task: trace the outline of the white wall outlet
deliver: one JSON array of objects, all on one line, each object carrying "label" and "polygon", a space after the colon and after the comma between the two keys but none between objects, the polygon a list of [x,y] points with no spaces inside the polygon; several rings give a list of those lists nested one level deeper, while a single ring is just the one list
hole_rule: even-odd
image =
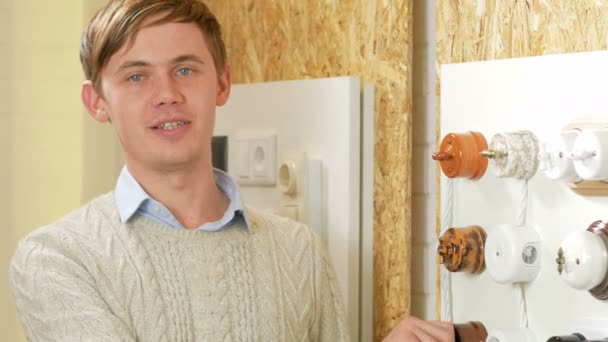
[{"label": "white wall outlet", "polygon": [[277,166],[276,157],[276,134],[271,134],[267,135],[254,135],[239,137],[235,138],[236,161],[235,170],[239,184],[253,186],[270,186],[276,184],[276,170]]}]

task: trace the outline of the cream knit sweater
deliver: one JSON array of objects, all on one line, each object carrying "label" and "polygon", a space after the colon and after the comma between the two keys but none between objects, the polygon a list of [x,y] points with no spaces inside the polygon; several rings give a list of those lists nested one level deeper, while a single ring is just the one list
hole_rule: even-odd
[{"label": "cream knit sweater", "polygon": [[109,193],[98,198],[64,218],[32,233],[20,243],[11,265],[11,285],[26,333],[30,341],[348,341],[342,302],[334,272],[317,236],[304,226],[286,219],[250,210],[251,230],[247,229],[242,220],[217,232],[189,231],[168,227],[137,213],[127,224],[121,224],[113,195]]}]

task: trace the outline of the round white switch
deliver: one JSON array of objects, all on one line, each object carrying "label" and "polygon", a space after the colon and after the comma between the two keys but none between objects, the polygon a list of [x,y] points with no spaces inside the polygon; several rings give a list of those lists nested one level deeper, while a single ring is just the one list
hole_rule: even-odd
[{"label": "round white switch", "polygon": [[562,133],[560,136],[544,142],[540,144],[539,161],[540,162],[539,167],[548,179],[559,180],[564,180],[572,182],[577,182],[581,180],[575,170],[573,161],[571,157],[571,152],[574,141],[579,132],[575,130],[571,130]]},{"label": "round white switch", "polygon": [[487,232],[487,237],[485,247],[485,260],[487,269],[493,279],[500,283],[506,283],[525,282],[533,280],[537,275],[540,269],[540,239],[535,230],[529,227],[517,226],[504,224],[495,227]]},{"label": "round white switch", "polygon": [[568,285],[576,289],[585,290],[589,290],[599,285],[606,276],[608,265],[608,254],[605,245],[600,236],[588,231],[579,231],[569,234],[560,245],[563,252],[563,263],[561,275]]},{"label": "round white switch", "polygon": [[574,142],[573,149],[571,153],[571,157],[573,161],[576,172],[583,180],[604,180],[608,179],[608,160],[606,157],[608,150],[608,130],[605,129],[601,130],[591,130],[580,132]]}]

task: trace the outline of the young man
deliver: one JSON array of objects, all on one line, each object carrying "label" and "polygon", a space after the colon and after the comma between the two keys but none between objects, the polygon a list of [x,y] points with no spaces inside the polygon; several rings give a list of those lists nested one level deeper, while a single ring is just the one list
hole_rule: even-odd
[{"label": "young man", "polygon": [[230,94],[231,78],[218,22],[205,5],[197,0],[111,0],[90,22],[83,35],[81,47],[81,60],[87,81],[82,85],[82,102],[95,120],[112,125],[121,144],[126,164],[113,192],[101,196],[59,220],[37,230],[21,241],[11,266],[11,284],[27,336],[32,341],[343,341],[348,339],[341,297],[333,270],[318,238],[303,225],[243,207],[236,184],[225,174],[211,167],[211,145],[216,107],[225,104]]}]

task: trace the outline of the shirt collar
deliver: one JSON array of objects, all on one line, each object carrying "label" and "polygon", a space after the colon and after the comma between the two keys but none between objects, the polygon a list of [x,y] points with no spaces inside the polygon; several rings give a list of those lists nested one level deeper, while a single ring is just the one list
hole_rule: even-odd
[{"label": "shirt collar", "polygon": [[[126,223],[148,199],[153,199],[145,191],[124,165],[117,181],[114,193],[120,217],[122,223]],[[225,213],[241,213],[248,230],[251,231],[251,223],[246,209],[244,205],[236,183],[226,172],[214,168],[213,171],[215,182],[228,198],[229,205]]]}]

